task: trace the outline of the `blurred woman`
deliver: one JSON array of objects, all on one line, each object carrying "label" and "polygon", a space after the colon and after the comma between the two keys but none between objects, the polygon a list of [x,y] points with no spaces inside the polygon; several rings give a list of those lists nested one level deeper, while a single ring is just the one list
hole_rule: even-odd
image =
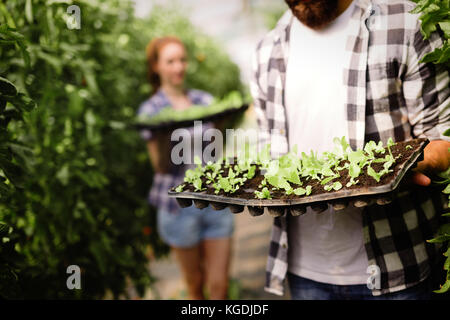
[{"label": "blurred woman", "polygon": [[[148,152],[155,174],[148,202],[157,207],[159,235],[173,250],[186,283],[190,299],[204,299],[204,288],[208,290],[210,299],[227,299],[231,241],[231,237],[234,227],[233,216],[228,209],[216,211],[209,206],[201,210],[193,206],[181,209],[174,198],[169,198],[167,194],[168,189],[183,182],[184,173],[190,166],[185,164],[174,165],[170,157],[174,143],[170,141],[171,132],[152,132],[148,130],[141,130],[141,137],[147,141]],[[138,113],[150,116],[157,114],[163,107],[170,106],[175,112],[189,108],[193,105],[209,105],[212,101],[212,96],[204,91],[185,88],[184,82],[187,65],[187,54],[185,46],[177,37],[163,37],[152,40],[147,47],[148,76],[154,92],[150,98],[142,103]],[[211,124],[203,124],[203,130],[210,128]],[[194,134],[193,127],[189,128],[192,138]]]}]

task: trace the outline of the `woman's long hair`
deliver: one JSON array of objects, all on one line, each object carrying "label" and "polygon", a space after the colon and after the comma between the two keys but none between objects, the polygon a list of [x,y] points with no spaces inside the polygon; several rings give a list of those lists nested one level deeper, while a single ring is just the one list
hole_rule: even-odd
[{"label": "woman's long hair", "polygon": [[161,51],[164,46],[171,43],[175,43],[179,44],[185,48],[185,46],[182,41],[178,38],[173,36],[167,36],[165,37],[155,38],[151,40],[148,44],[146,48],[146,56],[148,68],[147,71],[148,76],[148,80],[152,87],[153,93],[157,92],[161,85],[160,75],[155,71],[155,65],[157,64],[159,57]]}]

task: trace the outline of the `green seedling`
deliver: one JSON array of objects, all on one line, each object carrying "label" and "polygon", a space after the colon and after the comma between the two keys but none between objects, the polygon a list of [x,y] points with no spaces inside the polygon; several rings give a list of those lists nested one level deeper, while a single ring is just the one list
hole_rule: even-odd
[{"label": "green seedling", "polygon": [[195,170],[192,169],[188,169],[185,173],[184,182],[192,183],[203,175],[203,172],[200,170],[195,169]]},{"label": "green seedling", "polygon": [[206,174],[207,182],[208,184],[212,184],[215,183],[215,179],[217,175],[217,173],[215,172],[207,172]]},{"label": "green seedling", "polygon": [[333,184],[329,184],[324,186],[324,190],[329,191],[333,191],[331,190],[337,191],[341,189],[342,188],[342,184],[339,182],[334,182]]},{"label": "green seedling", "polygon": [[270,192],[267,187],[265,187],[261,190],[263,191],[259,191],[255,190],[254,193],[257,198],[262,199],[272,199]]},{"label": "green seedling", "polygon": [[346,185],[347,188],[353,186],[351,185],[356,185],[359,181],[360,180],[356,180],[352,177],[348,183]]},{"label": "green seedling", "polygon": [[371,167],[369,166],[367,169],[367,174],[372,177],[378,182],[379,182],[381,178],[384,174],[384,170],[383,170],[378,173]]},{"label": "green seedling", "polygon": [[193,181],[193,185],[195,189],[195,191],[201,191],[206,190],[206,188],[202,188],[202,182],[201,178],[197,178],[197,179]]},{"label": "green seedling", "polygon": [[300,187],[293,190],[293,193],[297,195],[297,196],[306,195],[306,196],[310,195],[312,191],[312,187],[308,185],[306,188],[304,188]]},{"label": "green seedling", "polygon": [[391,157],[392,158],[393,158],[391,150],[391,147],[395,145],[395,144],[392,138],[390,137],[387,142],[387,146],[389,153]]},{"label": "green seedling", "polygon": [[254,165],[250,166],[250,167],[247,172],[247,179],[252,179],[255,175],[256,170],[256,166]]}]

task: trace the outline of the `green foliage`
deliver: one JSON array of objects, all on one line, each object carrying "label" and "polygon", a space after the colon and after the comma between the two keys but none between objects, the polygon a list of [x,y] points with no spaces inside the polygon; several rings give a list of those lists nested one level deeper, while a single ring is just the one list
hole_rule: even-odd
[{"label": "green foliage", "polygon": [[264,23],[267,29],[272,30],[276,25],[279,20],[282,16],[289,8],[283,3],[273,2],[269,2],[270,6],[264,6],[264,8],[258,11],[264,20]]},{"label": "green foliage", "polygon": [[[0,102],[0,159],[1,163],[0,186],[1,193],[0,218],[12,227],[7,249],[1,251],[0,274],[11,276],[0,278],[0,288],[8,287],[13,275],[17,274],[19,289],[16,297],[31,298],[101,298],[109,291],[116,297],[125,293],[127,279],[131,280],[141,296],[152,281],[148,268],[147,250],[151,250],[157,258],[168,250],[155,233],[144,230],[156,230],[155,211],[148,206],[146,199],[152,176],[145,145],[136,132],[127,130],[126,124],[134,119],[138,105],[149,96],[151,88],[146,81],[145,46],[158,32],[178,31],[193,55],[189,71],[189,86],[206,90],[217,96],[222,96],[233,90],[242,90],[238,70],[218,46],[195,30],[181,14],[168,15],[157,8],[147,20],[134,18],[132,2],[128,1],[80,1],[18,0],[0,3],[0,90],[7,95],[7,104]],[[80,265],[82,272],[82,290],[67,290],[66,285],[66,267],[72,264]],[[73,3],[79,5],[82,13],[81,30],[71,30],[66,27],[67,7]],[[0,296],[13,297],[13,289],[8,291],[0,291]],[[14,273],[2,272],[5,261]],[[202,61],[195,55],[201,52],[206,56]],[[38,108],[34,109],[34,104],[28,97],[36,101]]]},{"label": "green foliage", "polygon": [[337,191],[341,189],[342,188],[342,184],[339,182],[334,182],[333,184],[327,185],[323,188],[327,191],[331,191],[332,190]]},{"label": "green foliage", "polygon": [[[25,145],[18,141],[17,137],[8,129],[10,122],[14,122],[16,125],[23,124],[24,113],[35,109],[35,103],[26,95],[20,92],[12,82],[5,78],[0,76],[0,201],[5,203],[15,190],[19,190],[24,187],[24,183],[28,169],[26,165],[31,150]],[[16,233],[12,233],[13,229],[6,223],[0,221],[0,297],[9,298],[14,298],[19,296],[20,290],[16,267],[14,263],[17,258],[17,253],[15,249],[16,242],[10,238],[18,237]],[[0,25],[0,47],[9,46],[14,46],[20,48],[23,60],[28,62],[29,58],[25,47],[23,35],[5,25]],[[0,220],[4,219],[0,214]]]},{"label": "green foliage", "polygon": [[[431,33],[439,31],[443,33],[444,37],[444,43],[442,48],[436,48],[434,51],[427,54],[422,58],[421,63],[427,63],[442,64],[448,68],[450,68],[450,0],[412,0],[418,4],[412,13],[420,13],[421,27],[421,32],[425,40],[430,37]],[[436,237],[428,242],[447,242],[447,251],[443,255],[447,257],[443,267],[447,272],[446,281],[436,293],[443,293],[450,290],[450,259],[449,255],[450,249],[450,224],[444,224]],[[448,187],[450,184],[450,168],[445,172],[438,175],[444,180],[435,183],[448,185],[443,192],[449,195],[448,207],[450,207],[450,191]],[[450,136],[450,127],[443,135]],[[447,213],[442,216],[449,216]],[[444,232],[441,230],[448,230]]]},{"label": "green foliage", "polygon": [[[441,243],[446,244],[447,251],[443,254],[446,258],[444,264],[444,268],[447,272],[446,280],[439,290],[433,291],[436,293],[444,293],[450,290],[450,222],[441,226],[435,238],[427,241],[433,243]],[[442,192],[448,196],[448,202],[447,207],[450,208],[450,167],[446,171],[439,174],[439,177],[444,180],[438,181],[432,181],[436,184],[447,185]],[[446,136],[450,136],[450,129],[447,129],[444,134]],[[444,217],[449,217],[450,213],[441,215]]]},{"label": "green foliage", "polygon": [[450,34],[450,0],[412,0],[418,4],[411,12],[416,14],[420,13],[421,27],[421,33],[426,40],[430,37],[431,33],[435,32],[439,29],[444,35],[445,40],[442,48],[437,48],[432,52],[429,53],[422,58],[421,62],[425,63],[430,62],[437,64],[443,64],[450,68],[450,40],[449,42]]},{"label": "green foliage", "polygon": [[270,192],[267,187],[264,187],[261,191],[255,190],[255,196],[260,199],[272,199]]}]

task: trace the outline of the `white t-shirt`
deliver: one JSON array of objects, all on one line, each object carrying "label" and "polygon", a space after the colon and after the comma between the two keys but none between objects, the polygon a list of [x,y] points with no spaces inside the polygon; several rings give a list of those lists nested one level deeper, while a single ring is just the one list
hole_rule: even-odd
[{"label": "white t-shirt", "polygon": [[[298,19],[294,18],[291,29],[289,58],[287,65],[285,97],[289,130],[289,144],[291,148],[296,144],[300,155],[302,151],[308,154],[312,150],[321,152],[333,149],[333,137],[348,136],[345,101],[346,97],[343,80],[345,62],[347,58],[345,46],[349,29],[349,19],[354,6],[354,2],[335,20],[323,30],[315,31],[302,24]],[[352,207],[336,212],[330,206],[324,213],[316,214],[309,207],[305,214],[299,217],[289,217],[288,239],[289,243],[288,260],[288,272],[319,282],[342,285],[365,284],[369,275],[366,272],[368,261],[363,242],[361,209]]]}]

